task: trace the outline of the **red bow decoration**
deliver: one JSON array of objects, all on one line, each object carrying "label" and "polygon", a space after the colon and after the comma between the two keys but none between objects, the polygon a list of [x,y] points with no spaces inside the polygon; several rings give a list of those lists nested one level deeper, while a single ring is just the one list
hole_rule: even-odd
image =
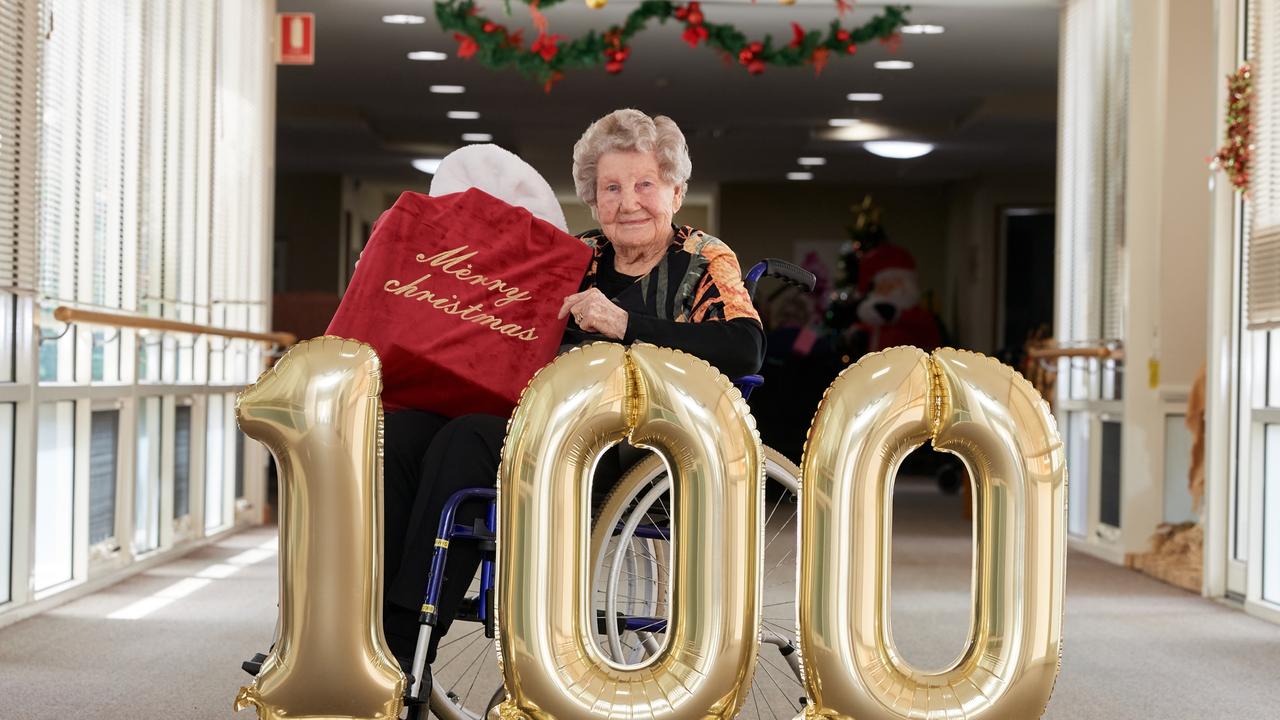
[{"label": "red bow decoration", "polygon": [[623,65],[630,55],[630,48],[622,45],[621,34],[618,30],[612,30],[605,33],[603,38],[607,45],[603,53],[607,59],[605,67],[606,71],[611,74],[617,74],[623,69]]},{"label": "red bow decoration", "polygon": [[827,64],[829,57],[829,50],[824,47],[818,47],[813,53],[808,60],[814,66],[815,74],[819,76]]},{"label": "red bow decoration", "polygon": [[530,48],[531,52],[541,55],[544,61],[549,62],[554,58],[558,51],[557,41],[562,37],[558,35],[549,35],[544,33],[539,35]]},{"label": "red bow decoration", "polygon": [[563,72],[557,71],[553,71],[544,84],[544,92],[549,94],[554,84],[564,78]]},{"label": "red bow decoration", "polygon": [[457,52],[457,56],[462,59],[468,59],[474,55],[478,51],[479,47],[478,43],[471,37],[460,33],[455,33],[455,38],[459,43],[459,47]]},{"label": "red bow decoration", "polygon": [[789,46],[792,48],[797,48],[802,45],[806,36],[806,31],[800,24],[792,22],[793,38]]}]

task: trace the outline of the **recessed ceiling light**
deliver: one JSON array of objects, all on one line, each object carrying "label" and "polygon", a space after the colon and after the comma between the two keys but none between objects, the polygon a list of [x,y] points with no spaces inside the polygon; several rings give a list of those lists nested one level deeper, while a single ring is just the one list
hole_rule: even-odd
[{"label": "recessed ceiling light", "polygon": [[873,141],[864,143],[863,147],[870,152],[881,157],[896,159],[906,159],[917,158],[928,154],[933,151],[935,145],[928,143],[900,141]]},{"label": "recessed ceiling light", "polygon": [[851,127],[859,124],[861,121],[857,119],[849,118],[833,118],[828,121],[828,125],[832,127]]},{"label": "recessed ceiling light", "polygon": [[425,16],[401,14],[394,14],[392,15],[386,15],[382,17],[382,21],[389,24],[412,25],[424,24],[426,20]]},{"label": "recessed ceiling light", "polygon": [[465,92],[465,87],[458,85],[431,85],[429,89],[431,93],[442,94],[461,94]]},{"label": "recessed ceiling light", "polygon": [[848,101],[859,102],[877,102],[883,100],[883,95],[879,93],[850,93],[846,96]]},{"label": "recessed ceiling light", "polygon": [[801,157],[797,159],[798,164],[802,166],[822,166],[826,164],[825,158],[821,157]]},{"label": "recessed ceiling light", "polygon": [[424,173],[431,174],[435,174],[442,161],[437,158],[423,158],[421,159],[415,159],[411,162],[414,168]]},{"label": "recessed ceiling light", "polygon": [[799,181],[807,181],[813,179],[813,174],[810,172],[798,171],[796,172],[788,172],[786,176],[788,180]]},{"label": "recessed ceiling light", "polygon": [[901,32],[907,34],[923,34],[927,35],[940,34],[944,32],[945,28],[939,25],[919,24],[914,25],[908,25],[901,28]]},{"label": "recessed ceiling light", "polygon": [[480,119],[480,113],[476,111],[450,111],[446,114],[449,119],[466,120]]},{"label": "recessed ceiling light", "polygon": [[422,61],[443,61],[449,57],[446,53],[435,51],[415,51],[407,53],[407,57],[411,60]]},{"label": "recessed ceiling light", "polygon": [[886,126],[864,121],[852,126],[826,128],[819,131],[815,134],[819,139],[833,141],[859,141],[878,140],[892,137],[896,131]]},{"label": "recessed ceiling light", "polygon": [[889,70],[906,70],[913,69],[914,65],[912,61],[892,60],[878,61],[873,64],[876,69]]},{"label": "recessed ceiling light", "polygon": [[488,133],[465,133],[461,135],[463,142],[486,143],[492,141],[492,135]]}]

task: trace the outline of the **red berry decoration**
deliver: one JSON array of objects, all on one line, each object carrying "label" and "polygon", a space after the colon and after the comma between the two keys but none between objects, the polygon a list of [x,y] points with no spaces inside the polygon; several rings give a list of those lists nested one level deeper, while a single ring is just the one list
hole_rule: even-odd
[{"label": "red berry decoration", "polygon": [[709,33],[704,24],[704,17],[698,2],[692,2],[687,5],[676,9],[674,14],[676,18],[687,23],[681,38],[691,47],[696,47],[699,42],[704,41],[709,37]]},{"label": "red berry decoration", "polygon": [[483,33],[490,34],[497,30],[499,26],[494,22],[490,21],[486,21],[482,27]]}]

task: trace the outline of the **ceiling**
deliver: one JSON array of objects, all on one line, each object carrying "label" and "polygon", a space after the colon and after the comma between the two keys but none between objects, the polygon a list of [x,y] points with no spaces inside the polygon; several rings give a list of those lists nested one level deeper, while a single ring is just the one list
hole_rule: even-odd
[{"label": "ceiling", "polygon": [[[591,121],[615,108],[628,106],[673,117],[687,134],[694,163],[691,191],[706,191],[723,182],[781,182],[800,156],[825,156],[827,165],[815,169],[815,181],[921,185],[996,174],[1052,174],[1055,160],[1059,0],[937,0],[911,3],[910,22],[944,25],[944,35],[906,35],[896,55],[876,42],[862,47],[856,57],[834,59],[820,76],[808,68],[771,68],[756,78],[702,46],[692,50],[679,39],[681,27],[656,25],[634,37],[631,57],[621,75],[608,75],[602,69],[571,72],[550,92],[513,71],[496,72],[453,56],[457,43],[437,27],[430,2],[415,0],[277,0],[279,11],[308,11],[316,14],[316,65],[278,68],[278,168],[285,172],[332,172],[413,186],[428,181],[409,164],[416,157],[437,157],[460,145],[462,132],[486,132],[536,166],[560,191],[570,191],[571,146]],[[831,0],[802,0],[791,6],[745,0],[703,0],[708,21],[732,23],[755,38],[768,33],[786,42],[793,20],[811,29],[827,25],[836,14]],[[820,139],[829,119],[851,117],[889,127],[891,138],[936,142],[936,152],[916,160],[886,160],[869,155],[858,143]],[[580,0],[570,0],[545,11],[553,32],[571,37],[618,22],[636,3],[614,0],[600,12],[587,9]],[[528,11],[516,0],[511,18],[501,19],[503,0],[480,0],[482,11],[511,26],[527,25]],[[411,62],[405,55],[413,50],[442,50],[451,56],[443,62]],[[846,25],[860,24],[880,10],[880,3],[858,3]],[[425,15],[426,25],[389,25],[380,17],[400,13]],[[890,58],[914,61],[914,70],[874,70],[873,61]],[[882,103],[848,103],[848,92],[882,92]],[[431,84],[465,85],[463,95],[430,94]],[[447,110],[478,110],[479,120],[447,120]]]}]

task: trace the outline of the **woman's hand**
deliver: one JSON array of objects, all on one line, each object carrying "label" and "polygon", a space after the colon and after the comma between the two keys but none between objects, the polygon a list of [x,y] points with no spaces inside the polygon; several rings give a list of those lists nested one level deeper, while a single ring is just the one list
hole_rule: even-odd
[{"label": "woman's hand", "polygon": [[623,339],[628,325],[628,313],[616,305],[595,287],[567,296],[558,314],[558,318],[563,318],[572,313],[579,328],[587,332],[595,332],[617,340]]}]

